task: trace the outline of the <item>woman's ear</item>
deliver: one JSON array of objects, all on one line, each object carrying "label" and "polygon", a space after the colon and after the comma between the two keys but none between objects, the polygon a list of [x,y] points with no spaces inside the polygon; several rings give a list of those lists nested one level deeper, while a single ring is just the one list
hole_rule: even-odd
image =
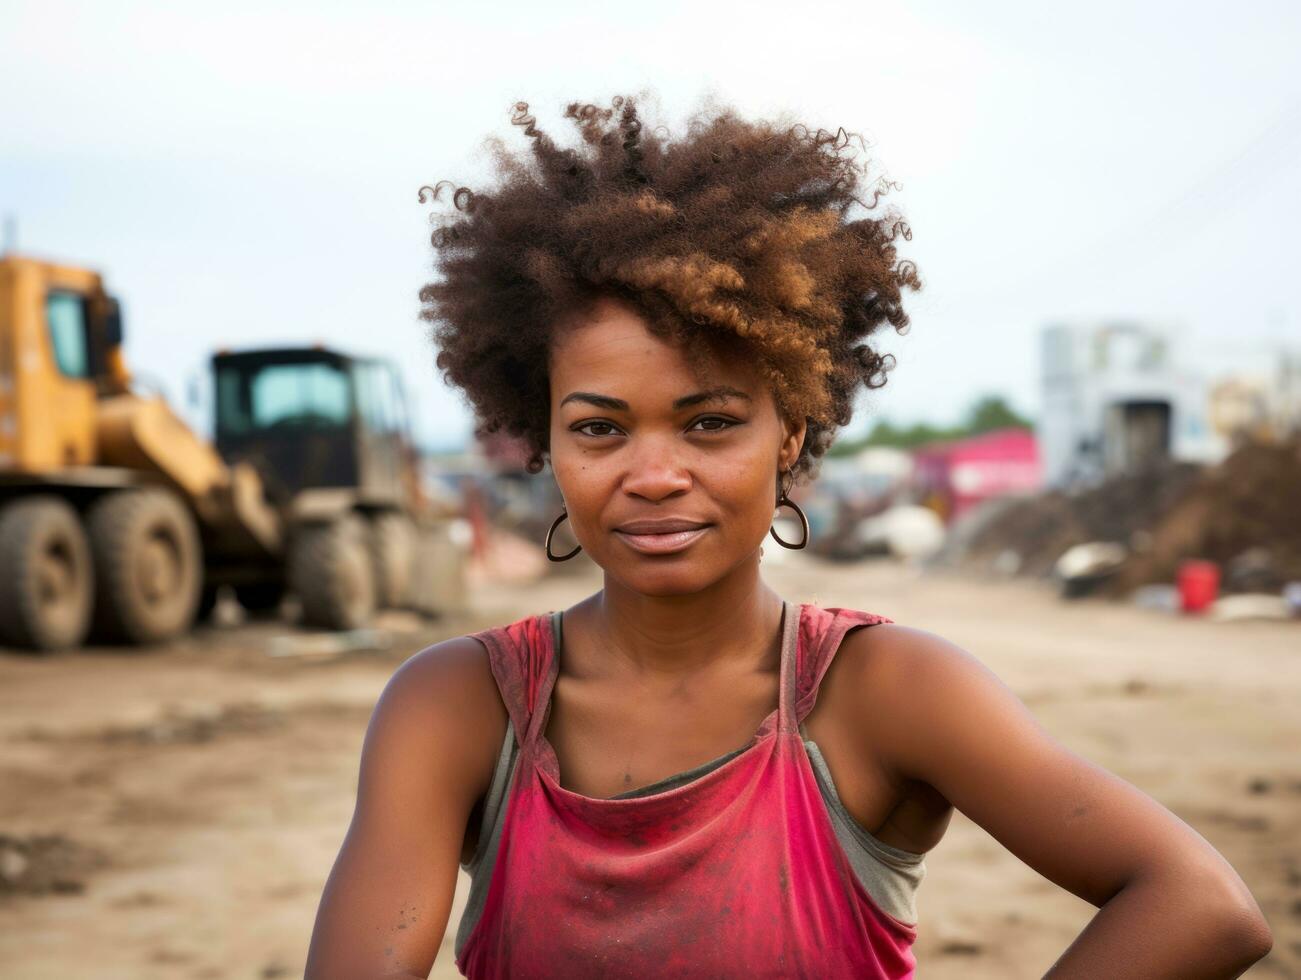
[{"label": "woman's ear", "polygon": [[783,430],[784,434],[781,446],[779,450],[779,470],[784,473],[791,468],[799,457],[807,431],[807,419],[802,418],[795,422],[783,419]]}]

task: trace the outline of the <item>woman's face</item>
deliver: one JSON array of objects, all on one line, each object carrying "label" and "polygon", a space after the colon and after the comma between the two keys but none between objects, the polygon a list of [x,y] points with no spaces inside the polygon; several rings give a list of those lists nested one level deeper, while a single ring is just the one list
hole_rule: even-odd
[{"label": "woman's face", "polygon": [[591,558],[626,588],[651,596],[681,595],[703,590],[754,557],[773,520],[778,474],[796,461],[806,428],[789,425],[780,416],[770,390],[753,365],[740,359],[715,360],[694,372],[680,349],[652,335],[638,312],[618,301],[605,298],[557,335],[550,356],[550,458],[575,537]]}]

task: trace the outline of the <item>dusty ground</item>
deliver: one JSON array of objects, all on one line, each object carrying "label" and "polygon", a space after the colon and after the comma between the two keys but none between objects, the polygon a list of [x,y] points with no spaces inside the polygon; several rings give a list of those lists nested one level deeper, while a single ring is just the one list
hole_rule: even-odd
[{"label": "dusty ground", "polygon": [[[204,631],[182,643],[147,653],[92,649],[43,659],[0,650],[0,975],[9,978],[260,978],[300,976],[319,893],[350,816],[361,738],[373,701],[400,660],[438,637],[566,604],[595,586],[592,579],[571,575],[535,588],[496,589],[472,617],[433,629],[412,620],[392,619],[393,643],[387,650],[296,658],[267,656],[286,628],[273,623]],[[946,636],[979,656],[1023,698],[1050,732],[1076,751],[1123,776],[1177,812],[1221,850],[1245,877],[1274,927],[1276,949],[1251,977],[1301,977],[1301,628],[1294,624],[1218,624],[1176,620],[1125,606],[1065,603],[1033,584],[913,576],[892,565],[831,566],[790,560],[773,568],[769,578],[787,597],[869,609]],[[919,975],[930,978],[1037,978],[1086,923],[1094,909],[1035,874],[960,815],[931,857],[920,897]],[[450,929],[434,977],[451,977]]]}]

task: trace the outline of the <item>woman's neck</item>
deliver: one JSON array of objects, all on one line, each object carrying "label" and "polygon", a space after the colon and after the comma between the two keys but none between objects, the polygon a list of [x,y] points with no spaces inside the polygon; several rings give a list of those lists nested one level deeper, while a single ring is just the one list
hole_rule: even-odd
[{"label": "woman's neck", "polygon": [[706,589],[686,595],[659,597],[633,592],[607,576],[603,590],[582,603],[590,638],[603,650],[608,667],[615,668],[617,664],[643,674],[683,675],[736,658],[751,660],[779,652],[776,638],[782,614],[782,598],[761,580],[757,553],[753,561],[748,561]]}]

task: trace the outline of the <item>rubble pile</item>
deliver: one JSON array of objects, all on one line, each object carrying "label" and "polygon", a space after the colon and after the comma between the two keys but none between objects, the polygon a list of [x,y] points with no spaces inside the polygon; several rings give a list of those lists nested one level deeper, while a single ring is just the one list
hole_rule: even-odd
[{"label": "rubble pile", "polygon": [[1223,592],[1276,591],[1287,582],[1301,580],[1301,436],[1284,442],[1244,444],[1214,468],[1173,462],[1114,478],[1089,489],[1072,492],[1054,491],[1002,503],[960,533],[961,545],[949,557],[956,564],[1043,577],[1050,575],[1058,558],[1073,546],[1093,542],[1114,542],[1127,548],[1130,557],[1100,591],[1124,595],[1145,584],[1173,581],[1181,561],[1200,558],[1217,563],[1223,571]]},{"label": "rubble pile", "polygon": [[1223,591],[1276,591],[1287,582],[1301,580],[1301,437],[1279,444],[1249,444],[1235,451],[1219,466],[1209,469],[1173,507],[1163,513],[1153,527],[1145,548],[1137,551],[1115,579],[1114,590],[1124,592],[1146,583],[1172,580],[1180,562],[1191,557],[1217,562],[1224,572]]},{"label": "rubble pile", "polygon": [[1003,500],[968,536],[960,553],[953,556],[959,563],[1001,569],[1034,576],[1048,576],[1061,555],[1075,545],[1096,541],[1117,542],[1137,551],[1143,547],[1150,528],[1187,495],[1204,471],[1196,464],[1171,462],[1115,478],[1094,487],[1072,492],[1053,490],[1032,497]]}]

